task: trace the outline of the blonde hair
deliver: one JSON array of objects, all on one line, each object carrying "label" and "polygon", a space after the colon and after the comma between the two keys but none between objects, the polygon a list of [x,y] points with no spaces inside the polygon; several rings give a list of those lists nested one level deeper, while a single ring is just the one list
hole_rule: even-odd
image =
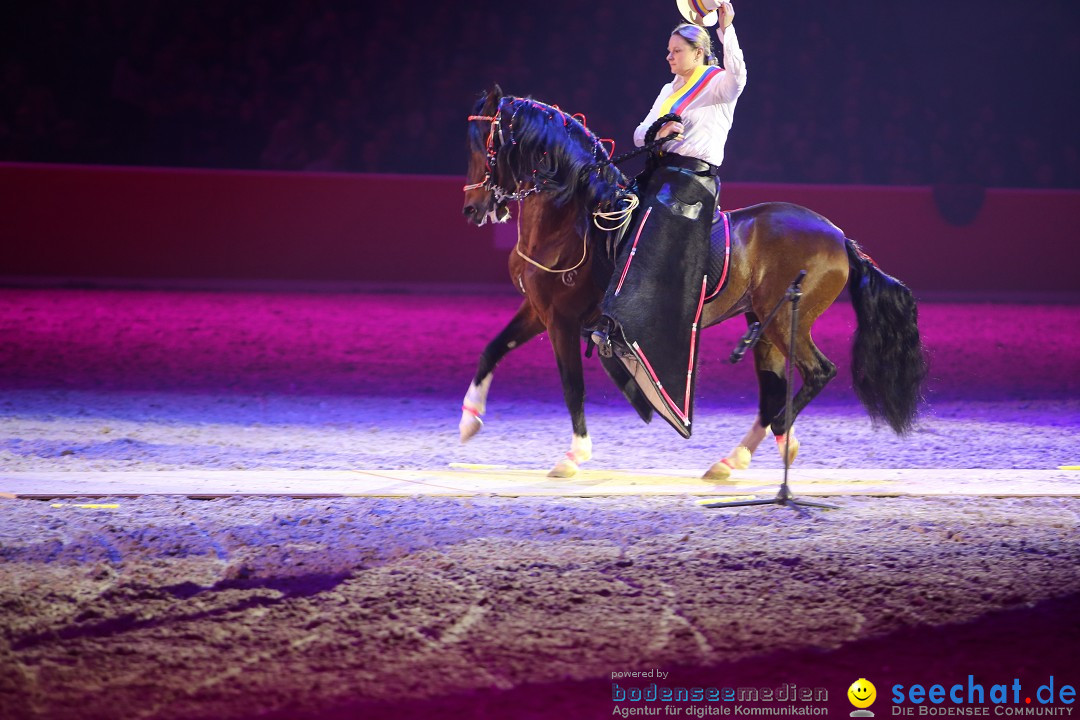
[{"label": "blonde hair", "polygon": [[694,48],[703,50],[704,63],[707,65],[719,65],[718,61],[716,57],[713,53],[710,35],[703,27],[690,23],[682,23],[675,28],[670,35],[677,35],[684,39]]}]

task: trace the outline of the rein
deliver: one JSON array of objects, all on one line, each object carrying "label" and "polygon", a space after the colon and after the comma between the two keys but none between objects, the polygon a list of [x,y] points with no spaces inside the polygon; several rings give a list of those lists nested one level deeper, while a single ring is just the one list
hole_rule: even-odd
[{"label": "rein", "polygon": [[[599,229],[606,232],[616,232],[629,222],[633,212],[641,204],[637,194],[630,194],[621,199],[626,200],[626,206],[618,210],[604,212],[598,209],[593,212],[593,223]],[[588,240],[589,232],[588,227],[583,235],[583,251],[581,259],[572,268],[562,269],[556,269],[550,268],[534,260],[523,253],[520,248],[521,231],[520,226],[520,210],[517,216],[518,239],[515,245],[515,252],[520,257],[536,267],[549,273],[557,274],[568,273],[577,269],[586,261],[588,250]],[[609,220],[617,223],[609,228],[600,224],[600,219]]]},{"label": "rein", "polygon": [[546,272],[554,274],[563,274],[571,272],[578,269],[586,260],[588,252],[588,232],[587,229],[583,236],[583,253],[581,259],[572,267],[565,269],[556,269],[550,268],[529,257],[520,249],[521,231],[520,226],[521,222],[520,217],[520,207],[517,216],[518,239],[515,244],[515,251],[517,255],[532,265]]},{"label": "rein", "polygon": [[672,134],[658,139],[654,139],[657,131],[666,123],[672,121],[683,121],[680,115],[670,113],[660,117],[650,125],[645,135],[645,143],[642,147],[626,152],[615,158],[600,161],[593,166],[590,166],[590,170],[599,168],[605,165],[615,165],[642,154],[648,153],[659,148],[664,144],[675,138]]}]

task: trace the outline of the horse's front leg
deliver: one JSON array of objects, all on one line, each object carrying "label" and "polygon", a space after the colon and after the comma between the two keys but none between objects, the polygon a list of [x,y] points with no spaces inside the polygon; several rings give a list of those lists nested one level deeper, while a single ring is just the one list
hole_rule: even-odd
[{"label": "horse's front leg", "polygon": [[481,431],[483,424],[482,417],[486,410],[486,400],[491,383],[494,369],[498,363],[509,351],[538,335],[543,329],[543,324],[528,300],[524,300],[515,315],[505,328],[486,346],[479,359],[477,371],[463,401],[459,430],[462,444]]},{"label": "horse's front leg", "polygon": [[560,374],[565,402],[571,416],[573,433],[570,449],[549,473],[549,477],[570,478],[578,472],[579,465],[592,458],[592,443],[586,428],[584,405],[585,391],[580,343],[581,323],[573,319],[554,317],[550,323],[548,329]]}]

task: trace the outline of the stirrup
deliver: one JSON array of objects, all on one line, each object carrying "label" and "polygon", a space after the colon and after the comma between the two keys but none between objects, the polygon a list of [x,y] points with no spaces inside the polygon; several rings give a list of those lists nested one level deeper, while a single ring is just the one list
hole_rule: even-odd
[{"label": "stirrup", "polygon": [[613,349],[612,344],[607,334],[603,334],[599,332],[593,332],[592,339],[597,348],[598,354],[604,358],[611,358],[613,355]]},{"label": "stirrup", "polygon": [[606,315],[601,315],[595,326],[593,329],[591,337],[597,348],[601,348],[611,344],[611,318]]},{"label": "stirrup", "polygon": [[591,340],[596,346],[599,353],[602,357],[609,358],[612,356],[612,347],[610,335],[613,330],[613,324],[610,318],[602,315],[596,327],[591,334]]}]

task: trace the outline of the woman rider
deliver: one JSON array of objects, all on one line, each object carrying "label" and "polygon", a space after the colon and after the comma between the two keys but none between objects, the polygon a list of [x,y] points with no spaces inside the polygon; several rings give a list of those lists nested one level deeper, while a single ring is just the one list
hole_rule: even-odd
[{"label": "woman rider", "polygon": [[[603,315],[591,337],[604,354],[611,353],[612,345],[654,407],[684,436],[689,437],[697,337],[694,309],[700,305],[708,259],[710,230],[719,194],[719,171],[736,104],[747,81],[746,67],[733,24],[734,10],[731,3],[690,0],[691,6],[718,11],[717,34],[723,48],[724,68],[718,68],[708,31],[694,23],[682,23],[669,35],[667,61],[675,77],[662,88],[647,116],[637,128],[633,137],[638,147],[646,144],[648,131],[660,122],[655,138],[672,137],[639,179],[638,190],[642,202],[616,263],[615,271],[601,306]],[[679,117],[661,122],[668,114]]]}]

